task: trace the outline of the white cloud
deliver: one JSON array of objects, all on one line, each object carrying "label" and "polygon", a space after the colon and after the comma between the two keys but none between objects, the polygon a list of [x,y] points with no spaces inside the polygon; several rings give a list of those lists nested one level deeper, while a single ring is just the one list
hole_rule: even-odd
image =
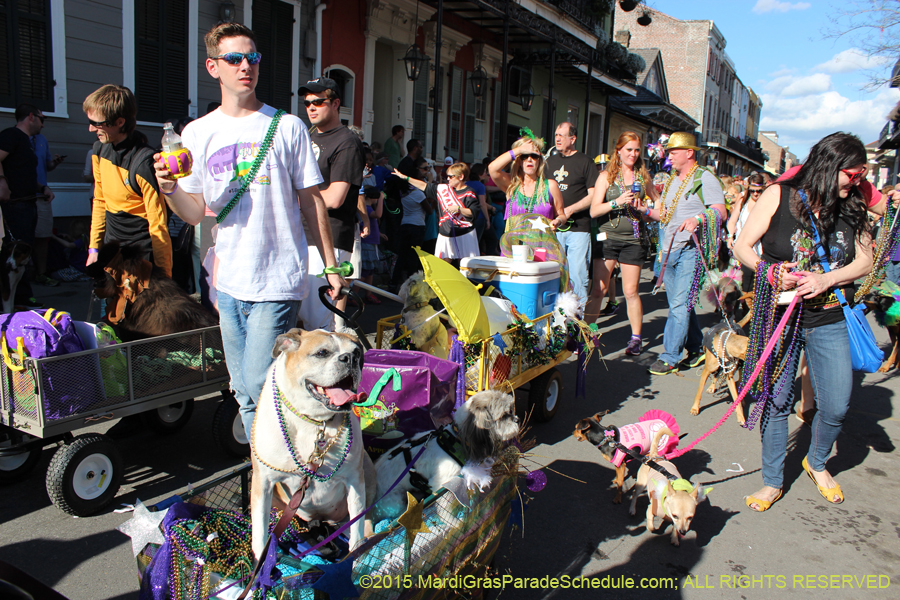
[{"label": "white cloud", "polygon": [[765,89],[770,93],[779,97],[797,97],[823,93],[832,89],[831,76],[823,73],[817,73],[810,75],[802,76],[784,75],[771,80],[765,83]]},{"label": "white cloud", "polygon": [[879,68],[883,67],[891,62],[889,58],[874,56],[869,56],[858,49],[854,48],[850,48],[835,55],[829,60],[816,66],[813,70],[833,74],[843,74],[852,72],[858,70],[866,70]]},{"label": "white cloud", "polygon": [[768,93],[762,95],[763,104],[760,130],[777,130],[781,145],[789,145],[792,151],[802,158],[813,144],[826,135],[838,131],[857,134],[865,144],[877,139],[884,124],[886,115],[900,99],[900,90],[883,87],[874,95],[864,100],[851,100],[832,90],[799,97],[787,97],[778,94]]},{"label": "white cloud", "polygon": [[758,0],[752,11],[758,14],[762,14],[770,12],[786,12],[792,10],[804,10],[810,8],[811,4],[808,2],[795,2],[797,3],[784,2],[777,0]]}]

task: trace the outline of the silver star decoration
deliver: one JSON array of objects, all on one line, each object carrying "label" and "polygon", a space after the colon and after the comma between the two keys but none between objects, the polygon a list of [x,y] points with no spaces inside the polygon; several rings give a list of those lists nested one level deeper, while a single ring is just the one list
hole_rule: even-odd
[{"label": "silver star decoration", "polygon": [[150,543],[163,544],[165,540],[160,525],[169,509],[159,512],[150,512],[140,500],[136,500],[133,517],[115,529],[131,537],[132,551],[135,557]]},{"label": "silver star decoration", "polygon": [[466,485],[465,480],[462,476],[458,476],[445,484],[444,488],[451,492],[462,507],[466,510],[470,510],[470,497]]},{"label": "silver star decoration", "polygon": [[538,217],[531,219],[528,221],[532,224],[532,228],[540,230],[546,232],[550,225],[546,220],[541,217]]}]

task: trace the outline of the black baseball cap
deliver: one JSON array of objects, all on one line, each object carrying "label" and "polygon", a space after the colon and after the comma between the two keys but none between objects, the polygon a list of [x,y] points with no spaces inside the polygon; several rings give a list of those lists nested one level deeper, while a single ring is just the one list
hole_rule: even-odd
[{"label": "black baseball cap", "polygon": [[321,77],[309,81],[298,89],[298,92],[301,97],[310,94],[317,94],[330,89],[335,93],[336,97],[340,98],[340,93],[336,82],[332,79],[325,77]]}]

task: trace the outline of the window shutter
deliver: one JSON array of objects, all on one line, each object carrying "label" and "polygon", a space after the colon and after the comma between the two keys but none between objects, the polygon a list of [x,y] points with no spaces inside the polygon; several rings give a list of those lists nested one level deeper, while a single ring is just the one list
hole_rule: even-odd
[{"label": "window shutter", "polygon": [[[13,81],[12,60],[4,60],[0,62],[0,104],[7,106],[13,106],[15,103],[12,92],[13,88]],[[0,0],[0,47],[8,57],[13,57],[16,55],[11,51],[10,44],[10,34],[8,30],[10,25],[9,5],[7,0]]]},{"label": "window shutter", "polygon": [[470,163],[474,160],[476,98],[469,79],[470,74],[466,75],[465,92],[465,117],[463,131],[463,148],[461,160]]},{"label": "window shutter", "polygon": [[256,38],[257,49],[263,55],[256,92],[258,99],[276,108],[290,111],[293,93],[291,87],[292,76],[293,6],[279,0],[253,0],[253,27]]},{"label": "window shutter", "polygon": [[428,115],[429,77],[429,71],[430,61],[425,63],[420,74],[414,85],[414,103],[413,128],[412,137],[420,139],[424,141],[427,137]]},{"label": "window shutter", "polygon": [[460,146],[461,142],[462,112],[462,105],[463,91],[462,86],[464,79],[462,70],[456,67],[451,67],[450,102],[450,121],[448,141],[449,153],[455,158],[459,157]]},{"label": "window shutter", "polygon": [[188,0],[135,0],[135,95],[138,106],[138,121],[160,122],[179,119],[188,113],[187,38]]},{"label": "window shutter", "polygon": [[0,0],[0,47],[4,52],[4,63],[0,70],[0,103],[11,108],[23,102],[31,103],[46,111],[54,111],[53,92],[50,0]]}]

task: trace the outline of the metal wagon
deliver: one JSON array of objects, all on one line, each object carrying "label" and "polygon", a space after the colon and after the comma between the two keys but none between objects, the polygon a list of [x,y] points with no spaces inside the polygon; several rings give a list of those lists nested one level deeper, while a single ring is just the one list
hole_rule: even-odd
[{"label": "metal wagon", "polygon": [[176,431],[186,424],[191,415],[194,398],[221,392],[225,399],[216,415],[214,433],[222,446],[233,448],[236,455],[243,452],[242,428],[236,428],[237,408],[231,397],[220,332],[217,326],[42,359],[23,358],[12,352],[9,361],[0,363],[0,386],[3,390],[0,405],[0,483],[9,483],[27,477],[37,464],[45,445],[60,443],[46,472],[46,486],[49,497],[58,508],[71,515],[84,516],[97,512],[116,496],[123,474],[122,459],[113,441],[105,434],[87,433],[76,436],[72,432],[106,421],[139,414],[147,426],[164,433]]}]

